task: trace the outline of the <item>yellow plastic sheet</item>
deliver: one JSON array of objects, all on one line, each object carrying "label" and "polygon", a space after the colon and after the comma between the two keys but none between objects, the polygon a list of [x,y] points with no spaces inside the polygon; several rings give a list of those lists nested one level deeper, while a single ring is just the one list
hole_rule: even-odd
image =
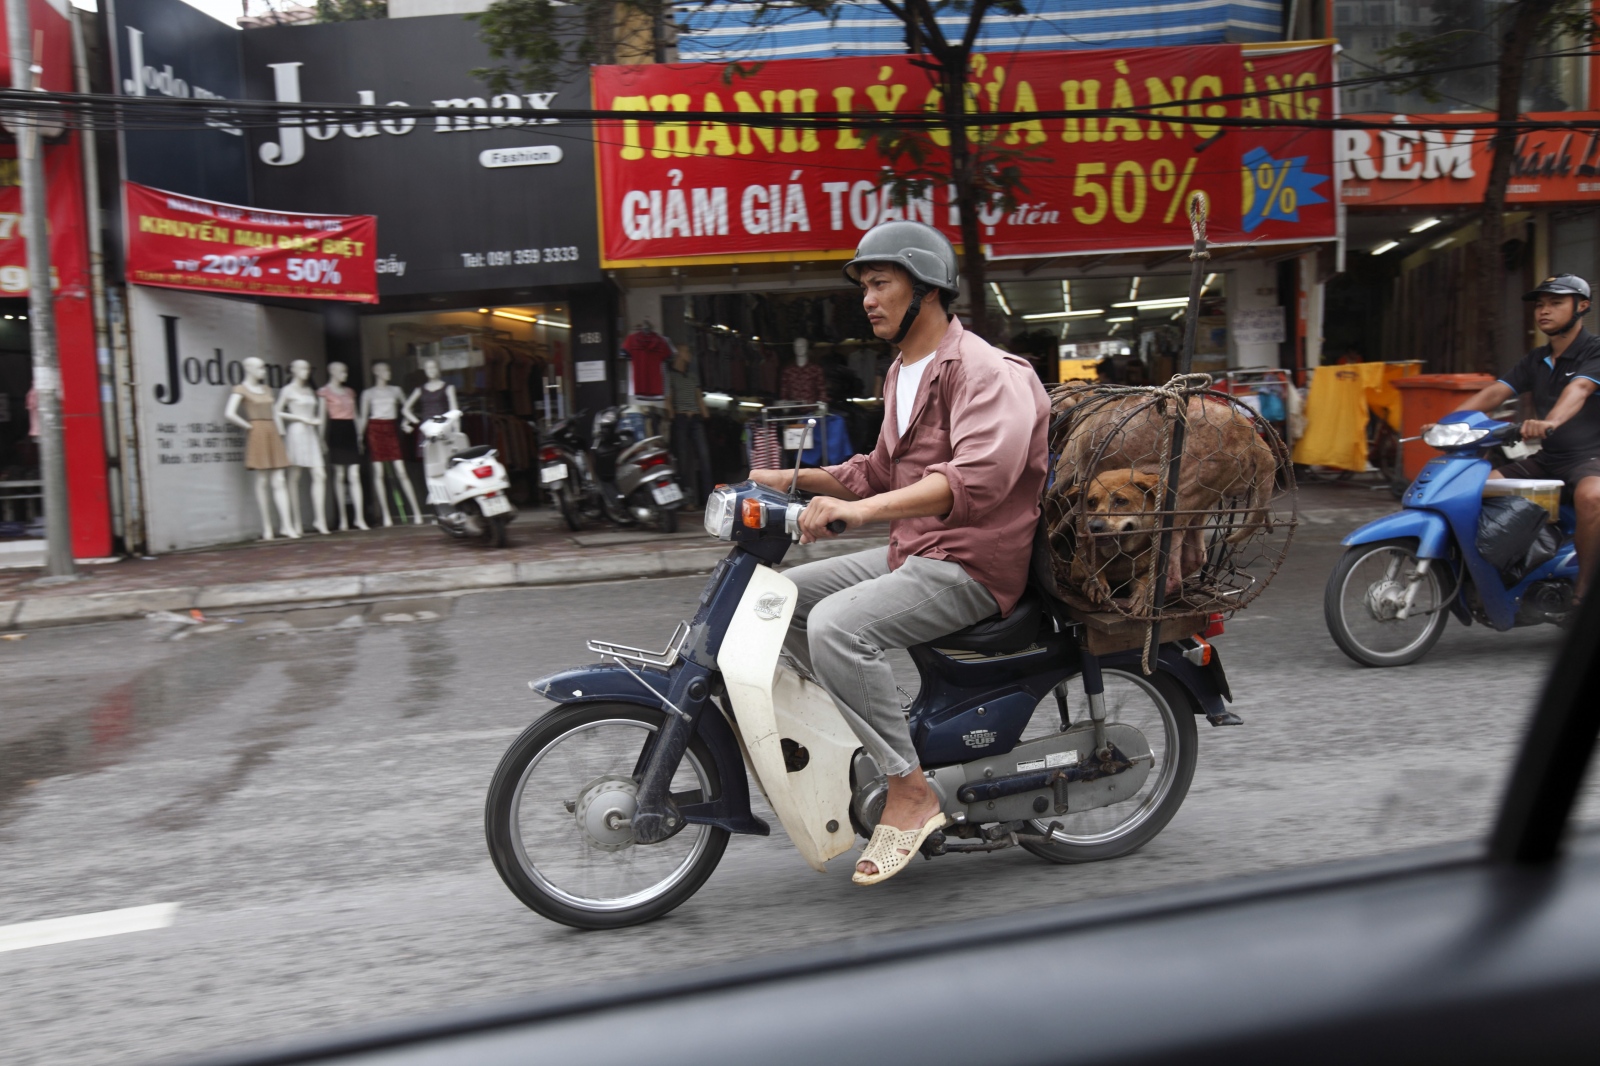
[{"label": "yellow plastic sheet", "polygon": [[1402,432],[1402,392],[1392,384],[1398,378],[1413,376],[1421,372],[1423,364],[1422,360],[1413,360],[1373,364],[1356,364],[1360,366],[1376,365],[1384,367],[1382,383],[1376,388],[1367,388],[1366,401],[1370,410],[1384,418],[1396,433]]},{"label": "yellow plastic sheet", "polygon": [[1292,458],[1296,464],[1322,466],[1359,472],[1368,469],[1366,430],[1369,415],[1368,393],[1387,390],[1397,394],[1392,404],[1394,421],[1399,422],[1398,392],[1388,374],[1389,364],[1375,362],[1344,365],[1320,366],[1315,369],[1306,405],[1306,431],[1296,444]]}]

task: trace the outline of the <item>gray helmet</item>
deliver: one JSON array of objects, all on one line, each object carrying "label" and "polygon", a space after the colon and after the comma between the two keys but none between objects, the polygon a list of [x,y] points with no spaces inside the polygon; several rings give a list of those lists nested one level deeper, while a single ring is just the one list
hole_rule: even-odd
[{"label": "gray helmet", "polygon": [[950,241],[939,230],[923,223],[911,221],[889,221],[876,226],[864,235],[853,258],[842,268],[846,278],[858,284],[860,269],[866,265],[892,263],[905,269],[913,277],[913,299],[892,343],[899,344],[909,331],[920,311],[922,301],[931,289],[942,289],[952,300],[958,295],[959,273],[957,257]]},{"label": "gray helmet", "polygon": [[1523,295],[1523,301],[1532,301],[1542,294],[1559,295],[1571,295],[1583,300],[1591,300],[1591,288],[1588,282],[1575,275],[1565,274],[1547,278],[1535,288]]}]

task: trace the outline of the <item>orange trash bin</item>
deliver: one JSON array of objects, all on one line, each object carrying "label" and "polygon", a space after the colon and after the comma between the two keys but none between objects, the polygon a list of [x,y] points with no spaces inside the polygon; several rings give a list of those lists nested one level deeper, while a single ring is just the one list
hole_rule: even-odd
[{"label": "orange trash bin", "polygon": [[[1419,436],[1422,427],[1458,410],[1470,396],[1496,380],[1494,376],[1478,373],[1416,375],[1397,379],[1391,383],[1402,392],[1402,437]],[[1428,461],[1441,453],[1419,441],[1407,441],[1403,446],[1403,470],[1407,480],[1413,480]]]}]

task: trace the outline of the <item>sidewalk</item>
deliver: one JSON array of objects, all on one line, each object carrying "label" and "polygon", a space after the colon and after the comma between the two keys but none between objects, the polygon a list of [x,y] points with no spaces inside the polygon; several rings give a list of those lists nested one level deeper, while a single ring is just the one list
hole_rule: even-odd
[{"label": "sidewalk", "polygon": [[[155,611],[218,610],[282,604],[310,603],[501,587],[565,584],[707,573],[729,548],[701,530],[699,513],[683,512],[678,534],[602,528],[571,534],[553,510],[523,511],[511,527],[509,547],[498,551],[475,541],[452,541],[431,524],[285,539],[79,567],[79,581],[40,584],[38,568],[0,569],[0,630],[131,618]],[[1303,526],[1355,526],[1396,508],[1392,498],[1357,482],[1303,486],[1298,503]],[[792,549],[786,561],[794,564],[886,544],[884,532],[876,530]]]}]

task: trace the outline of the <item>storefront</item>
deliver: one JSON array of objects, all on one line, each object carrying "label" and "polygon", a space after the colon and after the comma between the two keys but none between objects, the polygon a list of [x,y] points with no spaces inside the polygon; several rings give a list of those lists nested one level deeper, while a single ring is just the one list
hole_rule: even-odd
[{"label": "storefront", "polygon": [[[234,380],[201,378],[181,402],[204,406],[182,419],[172,418],[173,394],[151,392],[174,345],[180,361],[217,359],[225,368],[251,354],[264,359],[274,388],[296,358],[311,363],[313,386],[325,384],[329,363],[343,363],[356,393],[375,384],[378,363],[408,398],[433,368],[453,388],[469,438],[499,446],[513,477],[513,498],[524,504],[537,501],[536,442],[550,420],[613,402],[609,355],[617,346],[615,298],[598,265],[591,135],[540,114],[552,108],[585,108],[589,92],[581,79],[557,92],[490,95],[471,71],[489,64],[474,22],[447,16],[232,31],[208,19],[198,24],[180,0],[122,0],[113,14],[123,92],[205,93],[289,102],[416,103],[459,109],[461,117],[318,123],[315,112],[273,128],[126,134],[126,178],[197,197],[246,188],[253,211],[376,217],[374,299],[367,303],[171,292],[129,285],[131,366],[145,368],[134,399],[149,476],[141,494],[151,520],[150,551],[260,536],[243,466],[218,415]],[[187,448],[187,426],[199,426],[196,449],[221,457],[223,480],[200,522],[158,530],[159,514],[180,515],[191,507],[161,465],[160,451]],[[416,434],[402,431],[398,445],[418,499],[423,498]],[[366,469],[366,519],[376,522],[374,473]],[[402,522],[414,517],[406,494],[392,494]]]},{"label": "storefront", "polygon": [[[958,240],[958,218],[948,189],[934,182],[901,198],[880,175],[895,168],[872,137],[847,129],[797,131],[738,125],[737,113],[937,107],[937,91],[907,57],[769,62],[725,85],[718,66],[688,64],[595,69],[596,106],[642,112],[640,120],[601,125],[599,168],[603,262],[623,288],[623,318],[636,333],[660,331],[676,350],[689,346],[712,412],[713,465],[723,480],[772,458],[761,429],[789,404],[812,399],[818,379],[831,413],[845,414],[853,448],[870,447],[882,417],[877,388],[890,353],[868,330],[858,294],[839,272],[861,235],[877,222],[906,217],[933,223]],[[1124,380],[1165,381],[1173,366],[1187,292],[1189,231],[1180,208],[1190,190],[1209,195],[1213,254],[1205,285],[1196,368],[1219,374],[1238,367],[1304,368],[1320,359],[1321,284],[1337,265],[1331,136],[1326,131],[1250,130],[1092,117],[1021,122],[989,130],[986,152],[1014,158],[1024,177],[1013,208],[983,210],[991,338],[1030,358],[1044,382],[1087,372]],[[1333,113],[1327,94],[1294,89],[1329,81],[1332,55],[1326,46],[1229,46],[987,56],[974,64],[976,107],[1003,112],[1172,103],[1197,117],[1304,117]],[[646,112],[728,110],[729,122],[651,121]],[[625,345],[652,364],[661,357],[653,344]],[[1261,97],[1205,104],[1205,97],[1259,92]],[[654,365],[633,366],[633,380],[655,381]],[[934,131],[925,147],[935,160],[942,133]]]},{"label": "storefront", "polygon": [[[457,395],[469,438],[498,446],[513,478],[513,498],[525,504],[538,501],[536,440],[549,421],[614,402],[607,355],[617,343],[613,291],[601,275],[595,239],[593,161],[588,130],[543,117],[548,108],[587,108],[589,95],[581,77],[555,92],[490,94],[470,72],[489,63],[475,24],[455,15],[251,30],[241,35],[246,95],[271,99],[432,104],[461,110],[458,118],[293,125],[250,133],[254,202],[260,207],[376,214],[380,302],[373,306],[329,314],[329,356],[348,363],[357,389],[372,381],[372,368],[381,361],[408,395],[425,381],[430,360]],[[418,454],[414,434],[402,442],[409,455]]]},{"label": "storefront", "polygon": [[[79,558],[108,557],[112,548],[112,502],[106,474],[106,430],[102,421],[100,364],[97,358],[86,238],[84,189],[80,134],[60,131],[47,135],[44,149],[62,418],[73,555]],[[19,549],[28,556],[43,533],[43,491],[31,397],[34,389],[28,298],[31,285],[21,222],[21,195],[15,146],[7,134],[0,146],[0,549]],[[35,61],[42,68],[42,87],[54,91],[73,91],[71,27],[66,8],[37,0],[29,5],[35,45]],[[10,85],[9,50],[0,47],[0,83]],[[0,43],[6,40],[4,25],[0,25]]]},{"label": "storefront", "polygon": [[[1485,350],[1476,316],[1462,305],[1463,295],[1473,291],[1478,268],[1478,218],[1492,159],[1487,130],[1415,130],[1413,125],[1433,119],[1464,124],[1490,115],[1456,113],[1435,116],[1373,115],[1391,128],[1338,134],[1339,163],[1350,236],[1349,270],[1329,291],[1341,312],[1329,318],[1328,339],[1334,357],[1392,360],[1422,359],[1430,372],[1501,372],[1539,342],[1521,295],[1542,277],[1569,271],[1595,281],[1600,272],[1600,134],[1562,130],[1536,131],[1519,135],[1507,195],[1504,238],[1496,268],[1500,278],[1501,345],[1497,351]],[[1600,120],[1600,112],[1570,111],[1531,115],[1555,121]]]}]

